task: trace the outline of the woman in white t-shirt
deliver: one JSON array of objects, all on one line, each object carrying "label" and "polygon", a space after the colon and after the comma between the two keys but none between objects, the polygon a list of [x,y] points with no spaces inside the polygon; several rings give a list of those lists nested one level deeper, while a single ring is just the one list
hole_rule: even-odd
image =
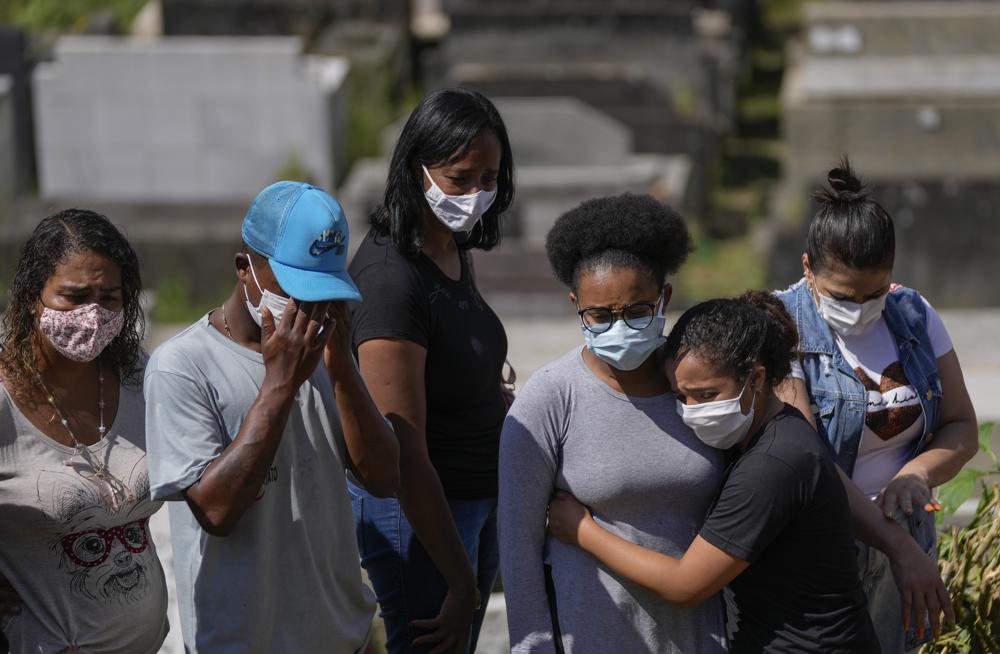
[{"label": "woman in white t-shirt", "polygon": [[[795,318],[800,337],[799,357],[782,397],[800,409],[827,439],[844,474],[878,507],[887,520],[897,521],[930,557],[935,557],[934,511],[941,509],[931,490],[953,478],[977,450],[976,418],[957,357],[940,316],[917,291],[891,283],[895,247],[894,226],[888,213],[867,194],[846,160],[829,174],[830,189],[817,194],[821,207],[811,223],[803,262],[804,278],[779,295]],[[948,603],[939,592],[913,593],[905,583],[898,589],[894,562],[878,550],[859,542],[859,567],[883,653],[894,654],[913,649],[936,633],[938,611]]]},{"label": "woman in white t-shirt", "polygon": [[85,653],[90,654],[152,654],[158,650],[167,632],[167,594],[164,575],[147,522],[161,504],[150,500],[146,455],[142,375],[146,357],[142,349],[141,285],[137,257],[123,235],[105,217],[89,211],[69,209],[41,221],[25,245],[13,279],[0,333],[0,601],[0,627],[13,654]]}]

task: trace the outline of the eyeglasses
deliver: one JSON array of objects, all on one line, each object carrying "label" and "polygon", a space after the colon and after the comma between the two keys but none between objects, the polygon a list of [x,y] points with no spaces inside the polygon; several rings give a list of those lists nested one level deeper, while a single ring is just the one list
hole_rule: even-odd
[{"label": "eyeglasses", "polygon": [[643,302],[637,302],[623,306],[621,309],[616,310],[609,307],[588,307],[578,311],[581,323],[589,332],[600,334],[610,330],[616,319],[621,319],[630,328],[634,330],[643,330],[651,324],[655,315],[657,303]]},{"label": "eyeglasses", "polygon": [[85,567],[95,567],[107,560],[110,554],[115,538],[129,551],[136,554],[143,552],[148,544],[147,517],[137,520],[108,530],[96,529],[69,534],[61,539],[61,544],[65,553],[76,564]]}]

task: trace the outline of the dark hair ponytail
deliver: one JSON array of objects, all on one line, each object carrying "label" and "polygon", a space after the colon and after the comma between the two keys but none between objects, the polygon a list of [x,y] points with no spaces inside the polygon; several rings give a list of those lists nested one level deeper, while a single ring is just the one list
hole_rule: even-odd
[{"label": "dark hair ponytail", "polygon": [[838,166],[828,172],[828,188],[819,189],[813,197],[821,206],[810,224],[807,240],[807,253],[812,271],[817,272],[831,265],[854,270],[889,270],[894,264],[895,240],[893,221],[883,207],[870,198],[860,177],[851,167],[849,160],[845,156]]},{"label": "dark hair ponytail", "polygon": [[691,352],[721,373],[742,381],[746,379],[757,361],[765,368],[765,380],[771,387],[781,383],[790,373],[798,338],[795,323],[780,300],[771,293],[756,291],[748,291],[738,298],[709,300],[693,307],[683,314],[669,334],[666,344],[666,355],[672,358]]}]

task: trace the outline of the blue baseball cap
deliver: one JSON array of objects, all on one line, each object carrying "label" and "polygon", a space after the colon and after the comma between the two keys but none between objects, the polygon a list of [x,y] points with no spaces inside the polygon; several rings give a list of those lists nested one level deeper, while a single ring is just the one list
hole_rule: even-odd
[{"label": "blue baseball cap", "polygon": [[349,239],[348,222],[340,204],[322,189],[300,182],[280,181],[262,190],[251,205],[242,223],[242,238],[248,246],[269,260],[269,265],[282,289],[291,297],[301,301],[361,300],[361,294],[347,272],[347,255]]}]

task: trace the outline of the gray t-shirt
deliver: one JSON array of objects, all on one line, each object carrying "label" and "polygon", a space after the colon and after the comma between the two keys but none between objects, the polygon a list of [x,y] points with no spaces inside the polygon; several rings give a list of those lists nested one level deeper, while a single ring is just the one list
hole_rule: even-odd
[{"label": "gray t-shirt", "polygon": [[591,508],[598,522],[621,537],[649,549],[681,557],[696,536],[720,482],[723,469],[721,453],[701,443],[677,415],[674,394],[646,398],[622,395],[601,382],[584,364],[579,347],[535,373],[518,396],[506,420],[501,437],[499,513],[501,563],[507,604],[512,653],[555,652],[544,565],[550,566],[558,625],[566,654],[637,652],[691,654],[725,652],[722,598],[714,596],[693,609],[668,604],[653,593],[616,576],[580,548],[558,542],[547,534],[546,508],[554,489],[566,489]]},{"label": "gray t-shirt", "polygon": [[54,654],[75,646],[88,654],[152,654],[158,650],[167,633],[167,592],[165,580],[147,522],[162,504],[150,500],[146,454],[143,399],[141,389],[120,386],[118,410],[104,438],[88,448],[120,484],[112,497],[111,487],[94,478],[83,457],[42,433],[19,411],[0,382],[0,578],[6,578],[24,602],[21,613],[0,622],[13,654]]},{"label": "gray t-shirt", "polygon": [[239,345],[215,330],[205,317],[158,348],[151,357],[146,373],[147,423],[153,498],[173,500],[169,505],[182,633],[188,653],[235,654],[306,652],[354,652],[366,642],[374,609],[372,593],[362,582],[352,513],[345,482],[346,450],[331,382],[322,364],[299,390],[271,469],[254,505],[243,515],[232,534],[225,538],[211,536],[201,528],[181,493],[199,479],[209,464],[236,438],[246,414],[259,392],[265,374],[262,355]]}]

